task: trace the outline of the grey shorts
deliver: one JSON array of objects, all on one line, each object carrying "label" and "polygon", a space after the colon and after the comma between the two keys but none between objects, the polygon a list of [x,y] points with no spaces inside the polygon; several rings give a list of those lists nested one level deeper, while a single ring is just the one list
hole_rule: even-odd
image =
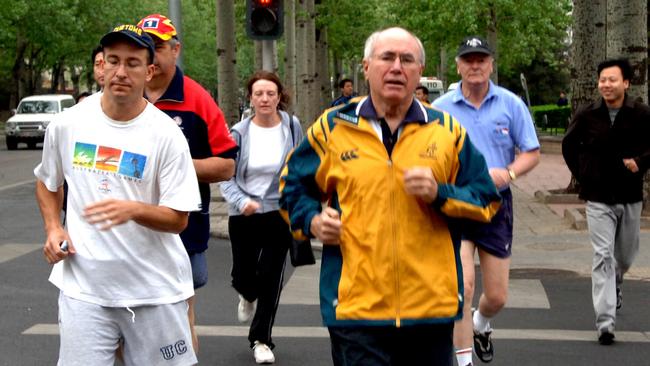
[{"label": "grey shorts", "polygon": [[120,343],[123,343],[123,357],[125,366],[138,365],[167,365],[172,366],[193,365],[198,362],[193,350],[187,313],[188,307],[185,301],[172,304],[126,308],[105,307],[71,298],[61,292],[59,296],[59,313],[60,347],[58,365],[63,366],[77,365],[82,366],[113,366],[115,362],[115,353]]}]

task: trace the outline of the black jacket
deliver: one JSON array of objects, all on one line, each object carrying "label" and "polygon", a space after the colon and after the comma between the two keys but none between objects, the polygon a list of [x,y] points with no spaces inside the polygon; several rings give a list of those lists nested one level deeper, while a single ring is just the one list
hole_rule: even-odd
[{"label": "black jacket", "polygon": [[[626,94],[624,102],[616,117],[613,125],[611,125],[608,108],[602,98],[580,110],[576,113],[567,131],[562,143],[562,152],[569,169],[580,184],[580,199],[608,204],[640,202],[643,198],[643,175],[650,165],[650,107],[642,103],[633,101]],[[623,158],[634,158],[640,172],[633,173],[628,170],[623,163]]]}]

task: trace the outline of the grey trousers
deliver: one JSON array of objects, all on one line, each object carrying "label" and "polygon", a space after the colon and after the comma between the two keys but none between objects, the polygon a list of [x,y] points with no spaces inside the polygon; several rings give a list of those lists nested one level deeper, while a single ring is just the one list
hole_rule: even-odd
[{"label": "grey trousers", "polygon": [[616,314],[616,288],[620,286],[623,280],[623,276],[630,268],[638,252],[639,246],[640,218],[642,202],[609,205],[597,202],[588,201],[586,208],[587,220],[591,244],[594,251],[592,269],[592,297],[596,318],[596,326],[599,332],[607,331],[614,332]]}]

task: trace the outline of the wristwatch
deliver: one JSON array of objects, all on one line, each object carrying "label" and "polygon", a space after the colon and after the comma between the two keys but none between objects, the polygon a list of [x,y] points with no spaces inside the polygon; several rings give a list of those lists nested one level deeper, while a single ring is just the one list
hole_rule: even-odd
[{"label": "wristwatch", "polygon": [[508,167],[507,170],[510,177],[511,182],[512,181],[516,180],[517,177],[516,174],[513,169],[512,169]]}]

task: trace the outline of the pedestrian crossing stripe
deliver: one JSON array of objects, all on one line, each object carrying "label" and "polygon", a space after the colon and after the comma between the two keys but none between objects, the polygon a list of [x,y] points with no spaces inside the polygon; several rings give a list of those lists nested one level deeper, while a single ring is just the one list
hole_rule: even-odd
[{"label": "pedestrian crossing stripe", "polygon": [[29,253],[38,249],[43,248],[43,244],[15,244],[11,243],[9,244],[4,244],[0,245],[0,264],[14,259],[21,256]]},{"label": "pedestrian crossing stripe", "polygon": [[[293,305],[319,305],[319,300],[318,285],[320,270],[320,260],[314,265],[297,267],[288,282],[285,286],[280,299],[280,304]],[[543,309],[550,309],[550,303],[543,285],[539,279],[510,279],[509,284],[509,295],[505,308]]]},{"label": "pedestrian crossing stripe", "polygon": [[[554,341],[585,341],[594,342],[598,339],[596,330],[573,330],[551,329],[494,329],[492,335],[493,339],[502,340],[531,340]],[[273,334],[274,338],[328,338],[329,334],[326,327],[302,326],[273,326]],[[218,326],[196,325],[197,335],[204,337],[247,337],[249,333],[249,326]],[[650,343],[650,331],[641,332],[637,331],[616,331],[616,341],[632,343]],[[39,323],[22,332],[23,335],[59,335],[59,330],[58,324],[47,324]]]}]

